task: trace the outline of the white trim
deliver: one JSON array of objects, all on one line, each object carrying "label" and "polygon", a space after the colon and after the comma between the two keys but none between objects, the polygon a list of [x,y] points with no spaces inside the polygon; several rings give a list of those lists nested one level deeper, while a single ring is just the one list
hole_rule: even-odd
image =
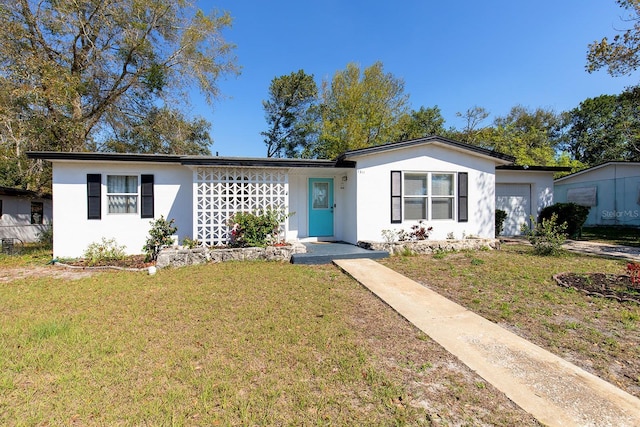
[{"label": "white trim", "polygon": [[635,166],[640,166],[640,162],[615,162],[608,162],[589,168],[585,169],[563,177],[555,179],[554,182],[557,183],[566,180],[570,178],[574,178],[585,173],[591,172],[611,165],[618,166],[626,166],[624,165],[632,166],[637,165]]}]

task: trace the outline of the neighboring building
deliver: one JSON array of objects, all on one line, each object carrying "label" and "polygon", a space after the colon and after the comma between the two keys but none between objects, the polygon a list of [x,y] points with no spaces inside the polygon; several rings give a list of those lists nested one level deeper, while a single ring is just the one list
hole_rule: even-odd
[{"label": "neighboring building", "polygon": [[555,180],[554,189],[557,202],[573,202],[591,208],[584,226],[606,225],[629,226],[640,226],[640,162],[607,162]]},{"label": "neighboring building", "polygon": [[45,231],[52,221],[52,204],[51,195],[40,195],[35,192],[5,187],[0,187],[0,239],[15,238],[19,239],[23,242],[33,242],[37,241],[40,234]]},{"label": "neighboring building", "polygon": [[[49,160],[53,163],[54,231],[54,257],[79,257],[90,243],[112,237],[130,253],[140,253],[150,228],[150,221],[161,216],[175,220],[180,241],[189,236],[207,245],[223,245],[228,242],[230,230],[228,221],[234,212],[275,208],[293,212],[284,225],[284,239],[289,240],[337,240],[353,243],[364,240],[381,241],[383,229],[408,230],[420,220],[433,227],[432,239],[459,238],[463,235],[494,238],[496,167],[512,164],[514,157],[440,137],[428,137],[346,152],[335,160],[206,157],[198,156],[95,153],[29,152],[29,158]],[[547,192],[549,188],[530,183],[532,190]],[[551,196],[545,193],[544,197],[534,196],[535,200],[550,201]]]}]

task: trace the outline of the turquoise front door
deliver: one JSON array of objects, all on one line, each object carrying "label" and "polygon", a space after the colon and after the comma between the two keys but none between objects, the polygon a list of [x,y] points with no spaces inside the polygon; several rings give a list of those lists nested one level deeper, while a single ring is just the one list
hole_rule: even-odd
[{"label": "turquoise front door", "polygon": [[334,232],[333,227],[333,213],[334,209],[333,198],[333,178],[309,178],[309,236],[320,237],[333,236]]}]

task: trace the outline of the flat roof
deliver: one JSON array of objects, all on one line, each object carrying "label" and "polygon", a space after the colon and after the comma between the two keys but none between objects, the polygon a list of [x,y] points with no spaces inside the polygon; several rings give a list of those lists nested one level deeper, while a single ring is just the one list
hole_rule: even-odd
[{"label": "flat roof", "polygon": [[157,163],[172,163],[185,165],[204,166],[269,167],[302,168],[355,168],[355,162],[342,160],[302,159],[278,158],[225,157],[213,156],[175,155],[123,153],[83,152],[63,152],[41,151],[26,152],[28,158],[52,161],[111,161]]}]

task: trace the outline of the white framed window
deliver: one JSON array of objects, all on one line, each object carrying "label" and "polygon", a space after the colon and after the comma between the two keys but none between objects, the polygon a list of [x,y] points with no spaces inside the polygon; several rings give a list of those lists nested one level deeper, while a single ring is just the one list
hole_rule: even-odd
[{"label": "white framed window", "polygon": [[442,172],[405,172],[403,176],[403,202],[404,220],[455,220],[454,209],[456,193],[455,190],[455,174]]},{"label": "white framed window", "polygon": [[138,213],[138,176],[132,175],[107,175],[107,197],[108,213],[112,214],[133,213]]},{"label": "white framed window", "polygon": [[435,220],[440,219],[445,219],[454,220],[454,215],[455,179],[453,173],[432,173],[431,178],[432,196],[430,201],[431,203],[431,219]]}]

